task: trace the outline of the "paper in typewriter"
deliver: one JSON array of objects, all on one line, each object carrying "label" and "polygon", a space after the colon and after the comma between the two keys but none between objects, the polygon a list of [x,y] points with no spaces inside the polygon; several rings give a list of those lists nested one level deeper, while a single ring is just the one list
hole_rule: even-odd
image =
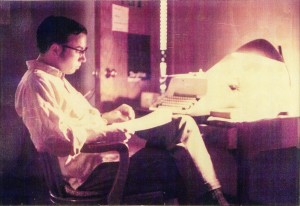
[{"label": "paper in typewriter", "polygon": [[124,122],[118,123],[113,123],[112,126],[115,126],[127,132],[132,134],[137,131],[145,130],[157,127],[164,124],[171,122],[172,118],[172,111],[168,109],[162,108],[163,109],[158,109],[146,115],[139,118],[138,118]]}]

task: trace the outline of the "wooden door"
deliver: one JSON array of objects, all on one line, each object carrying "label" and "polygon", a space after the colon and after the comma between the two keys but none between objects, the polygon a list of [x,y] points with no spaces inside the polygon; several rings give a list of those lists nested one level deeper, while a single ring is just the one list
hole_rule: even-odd
[{"label": "wooden door", "polygon": [[[159,33],[159,23],[156,27],[152,27],[153,22],[152,18],[153,10],[158,11],[159,7],[155,6],[153,8],[154,3],[146,1],[109,1],[96,2],[95,10],[96,8],[95,46],[96,50],[95,54],[96,70],[96,89],[95,104],[102,112],[110,110],[122,103],[130,104],[133,106],[139,104],[139,99],[141,91],[148,90],[152,83],[151,80],[139,81],[137,82],[128,80],[128,34],[147,35],[152,37]],[[129,9],[128,32],[112,31],[112,5],[117,5]],[[152,52],[154,47],[152,42],[150,47],[151,47]],[[153,67],[153,61],[151,61],[151,67]]]},{"label": "wooden door", "polygon": [[102,109],[109,109],[105,106],[107,102],[110,105],[117,100],[118,96],[123,96],[126,94],[127,74],[127,33],[123,32],[118,32],[112,31],[112,1],[101,1],[100,14],[101,24],[100,31],[100,55],[97,57],[100,58],[100,70],[99,74],[100,86],[100,96]]}]

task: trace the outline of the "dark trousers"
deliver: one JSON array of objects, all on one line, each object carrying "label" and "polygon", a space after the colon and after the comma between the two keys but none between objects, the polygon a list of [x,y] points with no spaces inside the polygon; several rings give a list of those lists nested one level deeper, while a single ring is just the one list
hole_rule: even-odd
[{"label": "dark trousers", "polygon": [[[129,172],[125,189],[125,195],[135,194],[156,191],[164,191],[168,197],[176,197],[187,204],[196,204],[198,200],[198,196],[203,190],[203,180],[190,154],[187,149],[177,144],[191,138],[191,134],[195,134],[199,133],[199,136],[192,136],[198,140],[195,144],[201,143],[201,137],[197,127],[194,123],[191,118],[183,118],[179,117],[168,123],[155,128],[135,133],[140,137],[147,140],[147,146],[131,157],[129,168]],[[108,191],[112,184],[117,168],[117,163],[105,163],[98,166],[83,185],[79,187],[79,190],[85,190]],[[196,152],[201,154],[201,150],[200,145]],[[193,130],[196,126],[197,132]],[[193,132],[189,131],[191,128]]]},{"label": "dark trousers", "polygon": [[[139,151],[130,158],[130,162],[128,176],[124,192],[124,196],[128,195],[144,193],[156,191],[161,191],[165,192],[166,198],[173,198],[177,197],[183,201],[185,201],[185,187],[177,168],[174,160],[166,150],[156,148],[146,147]],[[79,190],[100,191],[107,194],[112,185],[118,166],[118,162],[113,162],[109,163],[104,163],[98,166],[89,177],[86,182],[77,189]]]}]

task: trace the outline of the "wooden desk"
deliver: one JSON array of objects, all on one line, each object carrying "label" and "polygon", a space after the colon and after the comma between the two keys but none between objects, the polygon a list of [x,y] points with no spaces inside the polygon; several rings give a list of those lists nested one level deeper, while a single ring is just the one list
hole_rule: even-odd
[{"label": "wooden desk", "polygon": [[[239,204],[280,204],[299,205],[299,200],[299,128],[300,117],[288,117],[262,120],[251,122],[236,122],[221,120],[209,121],[205,116],[195,118],[212,159],[215,169],[224,191],[228,195],[237,197]],[[150,111],[140,111],[143,115]]]},{"label": "wooden desk", "polygon": [[[299,204],[299,122],[299,117],[288,118],[280,118],[251,122],[235,123],[223,121],[207,121],[206,125],[199,125],[215,165],[217,173],[221,173],[221,181],[225,188],[225,192],[236,193],[240,204],[254,203],[263,204]],[[235,180],[231,177],[224,177],[222,173],[229,171],[229,175],[237,179]],[[237,187],[235,191],[234,188],[227,188],[226,184]],[[218,151],[217,157],[212,153]],[[224,163],[229,168],[224,169]],[[223,165],[221,169],[218,164]],[[232,163],[235,159],[235,164]],[[232,183],[234,180],[236,184]]]}]

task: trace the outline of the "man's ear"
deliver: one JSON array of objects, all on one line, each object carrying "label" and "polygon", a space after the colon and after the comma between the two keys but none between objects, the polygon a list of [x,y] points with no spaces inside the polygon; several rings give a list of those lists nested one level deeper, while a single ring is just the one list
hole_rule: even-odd
[{"label": "man's ear", "polygon": [[53,54],[51,55],[59,56],[60,56],[60,55],[62,51],[62,46],[58,44],[54,43],[50,46],[49,51]]}]

